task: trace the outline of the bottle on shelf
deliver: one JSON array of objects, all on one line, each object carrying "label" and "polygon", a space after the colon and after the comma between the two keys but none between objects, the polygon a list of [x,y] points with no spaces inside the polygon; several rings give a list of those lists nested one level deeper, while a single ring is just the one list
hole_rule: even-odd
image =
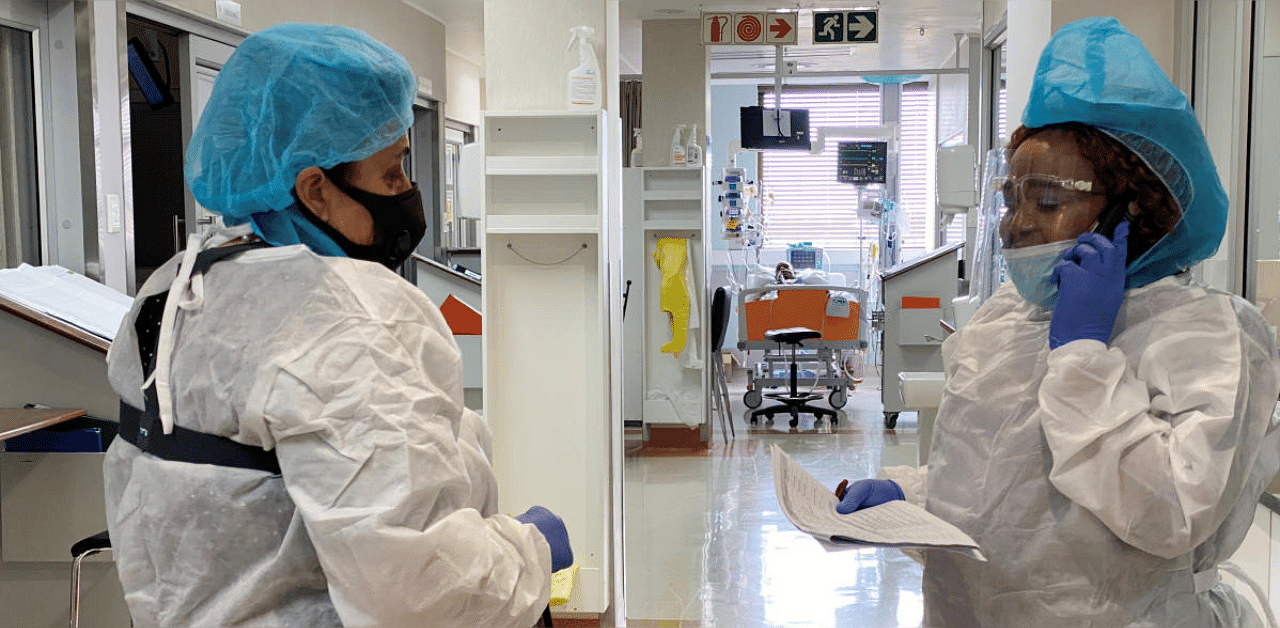
[{"label": "bottle on shelf", "polygon": [[641,128],[637,127],[633,129],[634,141],[634,148],[630,151],[629,167],[642,167],[642,153],[643,143],[642,139]]},{"label": "bottle on shelf", "polygon": [[702,167],[702,149],[699,144],[698,139],[698,125],[694,123],[691,127],[690,137],[686,149],[686,154],[685,161],[687,166],[694,167]]},{"label": "bottle on shelf", "polygon": [[685,125],[680,124],[675,127],[671,144],[670,166],[684,166],[686,163],[686,148],[683,142],[682,136]]},{"label": "bottle on shelf", "polygon": [[595,30],[587,26],[576,26],[571,29],[570,49],[577,45],[579,64],[568,71],[567,99],[569,108],[599,108],[601,103],[600,72],[591,39]]}]

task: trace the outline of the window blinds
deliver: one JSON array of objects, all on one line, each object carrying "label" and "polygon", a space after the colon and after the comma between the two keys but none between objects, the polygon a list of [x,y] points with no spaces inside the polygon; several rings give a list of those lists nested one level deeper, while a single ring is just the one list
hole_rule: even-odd
[{"label": "window blinds", "polygon": [[[765,248],[785,248],[788,244],[805,241],[824,248],[857,248],[875,241],[879,224],[859,218],[856,211],[857,191],[854,186],[836,182],[837,139],[829,139],[819,155],[787,151],[762,151],[761,156],[761,198],[765,214]],[[898,163],[899,183],[898,204],[905,210],[910,227],[903,241],[904,260],[930,249],[926,226],[935,209],[934,180],[934,147],[936,143],[936,96],[927,81],[902,85]],[[781,107],[808,109],[811,131],[832,126],[879,126],[882,120],[879,86],[870,84],[832,87],[789,87],[783,90]],[[763,104],[772,107],[772,92],[763,94]],[[960,230],[948,238],[962,237],[962,219],[956,219]]]}]

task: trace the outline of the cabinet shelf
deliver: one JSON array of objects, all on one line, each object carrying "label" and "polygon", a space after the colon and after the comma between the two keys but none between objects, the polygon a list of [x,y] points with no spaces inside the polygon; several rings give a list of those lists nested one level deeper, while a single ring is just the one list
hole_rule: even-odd
[{"label": "cabinet shelf", "polygon": [[695,219],[659,219],[655,220],[647,220],[643,221],[643,228],[647,230],[688,230],[699,231],[703,228],[701,222]]},{"label": "cabinet shelf", "polygon": [[651,191],[643,193],[643,200],[648,201],[701,201],[702,197],[700,190],[690,190],[686,191]]},{"label": "cabinet shelf", "polygon": [[539,156],[491,156],[486,161],[486,173],[490,175],[542,176],[573,175],[596,175],[600,169],[599,158],[591,156],[537,155]]},{"label": "cabinet shelf", "polygon": [[486,219],[485,232],[492,234],[594,234],[600,231],[598,215],[489,215]]}]

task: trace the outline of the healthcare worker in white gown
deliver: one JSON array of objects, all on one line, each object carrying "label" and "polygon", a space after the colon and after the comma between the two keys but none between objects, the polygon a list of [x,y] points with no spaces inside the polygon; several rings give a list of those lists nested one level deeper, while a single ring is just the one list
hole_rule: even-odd
[{"label": "healthcare worker in white gown", "polygon": [[[127,406],[143,409],[152,390],[160,427],[141,434],[155,442],[185,429],[274,453],[279,473],[160,457],[118,437],[107,452],[105,468],[107,515],[118,571],[136,627],[325,626],[532,626],[547,604],[551,571],[573,561],[563,522],[537,506],[517,519],[498,513],[488,427],[462,403],[460,354],[437,307],[415,287],[390,270],[404,261],[425,232],[421,195],[402,169],[417,84],[404,58],[357,30],[330,26],[283,23],[247,37],[222,69],[186,155],[187,180],[197,200],[231,227],[192,241],[144,284],[108,355],[109,381]],[[193,272],[195,255],[229,244],[258,242],[259,247]],[[160,320],[138,320],[148,298],[169,292]],[[153,350],[140,339],[159,326]]]},{"label": "healthcare worker in white gown", "polygon": [[[1094,18],[1062,26],[1041,57],[1003,190],[1007,211],[999,226],[1010,278],[943,347],[946,382],[927,468],[889,467],[850,488],[837,510],[845,513],[893,499],[909,499],[962,529],[980,544],[987,563],[941,551],[924,552],[925,627],[968,628],[1017,627],[1054,628],[1104,627],[1200,628],[1259,625],[1260,618],[1242,598],[1218,579],[1218,566],[1238,549],[1254,517],[1259,495],[1280,466],[1280,442],[1273,413],[1280,385],[1275,340],[1257,310],[1242,298],[1197,284],[1188,269],[1213,254],[1223,236],[1228,203],[1194,113],[1137,39],[1111,18]],[[1114,215],[1124,218],[1109,236],[1092,232]]]}]

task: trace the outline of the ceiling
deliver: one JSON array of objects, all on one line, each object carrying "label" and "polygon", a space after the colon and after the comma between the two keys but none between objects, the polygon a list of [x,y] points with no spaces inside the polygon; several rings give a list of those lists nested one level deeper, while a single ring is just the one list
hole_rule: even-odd
[{"label": "ceiling", "polygon": [[[800,45],[786,47],[786,59],[796,61],[799,72],[854,72],[908,70],[939,68],[950,64],[957,45],[956,34],[980,34],[982,25],[983,0],[892,0],[884,3],[861,0],[842,2],[804,0],[787,4],[779,0],[739,0],[735,2],[701,2],[697,0],[620,0],[621,34],[621,74],[641,74],[641,28],[644,20],[698,18],[700,11],[719,11],[723,12],[783,9],[799,11]],[[402,0],[423,10],[446,24],[447,49],[483,67],[483,2],[479,0]],[[813,7],[832,7],[852,8],[879,7],[879,43],[851,45],[814,45],[810,43]],[[711,74],[738,73],[772,74],[775,55],[773,46],[713,46],[711,50]]]}]

